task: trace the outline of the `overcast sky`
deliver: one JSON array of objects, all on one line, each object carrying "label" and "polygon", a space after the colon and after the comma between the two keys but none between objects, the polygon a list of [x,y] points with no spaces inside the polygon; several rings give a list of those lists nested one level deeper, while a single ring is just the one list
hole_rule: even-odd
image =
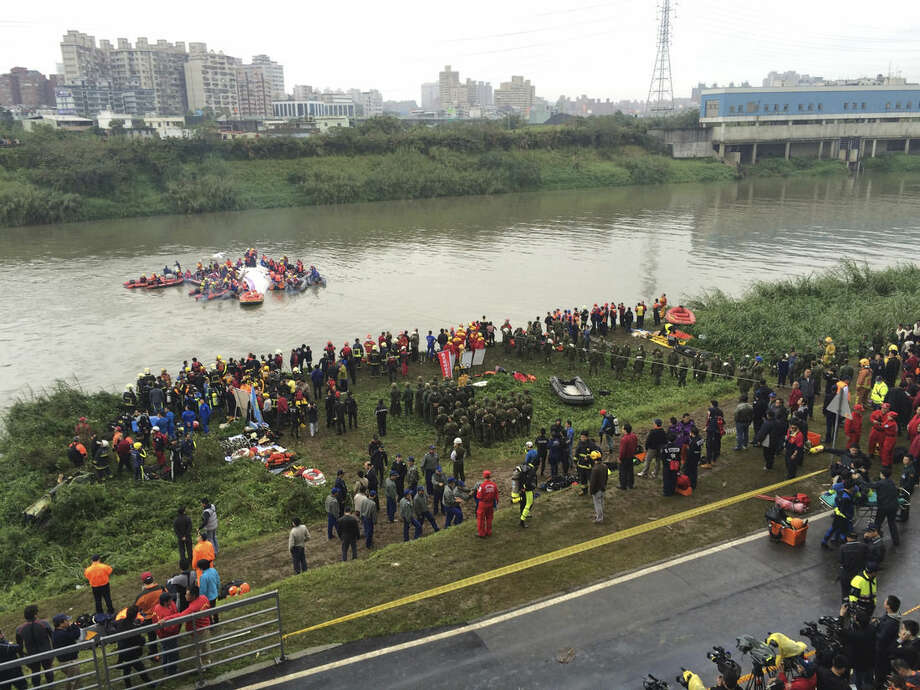
[{"label": "overcast sky", "polygon": [[[536,85],[537,95],[554,101],[559,95],[646,99],[654,59],[657,24],[656,7],[652,0],[469,0],[454,3],[429,0],[366,1],[322,3],[281,1],[265,4],[229,0],[220,4],[165,0],[154,3],[75,3],[70,0],[45,0],[40,3],[6,2],[0,22],[0,72],[19,65],[52,73],[60,59],[59,39],[70,28],[114,41],[118,37],[197,41],[248,61],[253,54],[266,53],[285,66],[286,87],[305,83],[317,87],[380,89],[385,99],[419,99],[420,83],[437,80],[439,70],[449,63],[464,78],[489,81],[496,87],[513,74],[522,74]],[[769,70],[792,70],[831,78],[892,72],[920,82],[920,4],[914,0],[887,0],[877,5],[860,0],[773,0],[769,3],[732,0],[681,0],[675,7],[671,56],[675,96],[686,97],[697,82],[749,81],[756,86]]]}]

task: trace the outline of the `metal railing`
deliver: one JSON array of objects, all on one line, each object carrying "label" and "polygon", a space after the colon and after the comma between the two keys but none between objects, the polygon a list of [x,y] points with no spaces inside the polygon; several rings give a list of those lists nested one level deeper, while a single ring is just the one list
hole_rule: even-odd
[{"label": "metal railing", "polygon": [[[91,690],[97,688],[142,688],[165,684],[188,685],[191,680],[199,687],[204,685],[207,672],[245,658],[266,655],[278,662],[285,661],[278,592],[273,591],[222,604],[212,609],[177,617],[167,621],[112,633],[101,633],[85,641],[0,664],[0,682],[4,687],[25,688],[28,682],[34,688],[59,688],[69,690]],[[179,625],[178,632],[161,638],[157,633]],[[77,658],[62,662],[59,657],[73,655]],[[208,625],[201,625],[201,619],[208,619]],[[132,638],[143,638],[142,645]]]}]

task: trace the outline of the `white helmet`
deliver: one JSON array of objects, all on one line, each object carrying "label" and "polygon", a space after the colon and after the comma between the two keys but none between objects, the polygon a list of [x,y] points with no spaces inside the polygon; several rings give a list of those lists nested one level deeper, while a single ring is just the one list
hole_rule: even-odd
[{"label": "white helmet", "polygon": [[525,444],[525,447],[528,448],[532,448],[533,446],[533,442],[529,441],[528,440]]},{"label": "white helmet", "polygon": [[153,426],[152,429],[152,431],[160,431],[160,430],[159,426]]},{"label": "white helmet", "polygon": [[458,444],[462,444],[462,440],[460,437],[456,437],[453,442],[455,445]]}]

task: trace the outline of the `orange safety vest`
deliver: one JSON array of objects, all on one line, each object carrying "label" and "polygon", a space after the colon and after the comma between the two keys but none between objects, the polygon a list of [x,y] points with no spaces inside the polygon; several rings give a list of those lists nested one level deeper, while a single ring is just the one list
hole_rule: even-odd
[{"label": "orange safety vest", "polygon": [[84,574],[91,587],[100,587],[109,584],[109,577],[113,570],[112,567],[101,562],[94,562],[84,570]]}]

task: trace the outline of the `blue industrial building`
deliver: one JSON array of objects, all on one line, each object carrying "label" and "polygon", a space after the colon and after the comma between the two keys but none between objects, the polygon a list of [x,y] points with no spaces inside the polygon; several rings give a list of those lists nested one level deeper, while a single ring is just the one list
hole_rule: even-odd
[{"label": "blue industrial building", "polygon": [[920,86],[847,86],[843,87],[794,87],[769,89],[745,88],[709,89],[701,92],[701,122],[745,121],[754,119],[775,120],[807,120],[920,117]]},{"label": "blue industrial building", "polygon": [[911,142],[920,140],[920,85],[851,86],[705,89],[701,92],[700,131],[683,133],[683,141],[673,141],[673,155],[699,156],[713,155],[728,163],[756,163],[759,157],[809,157],[838,159],[858,168],[860,159],[890,152],[913,153],[920,149]]}]

